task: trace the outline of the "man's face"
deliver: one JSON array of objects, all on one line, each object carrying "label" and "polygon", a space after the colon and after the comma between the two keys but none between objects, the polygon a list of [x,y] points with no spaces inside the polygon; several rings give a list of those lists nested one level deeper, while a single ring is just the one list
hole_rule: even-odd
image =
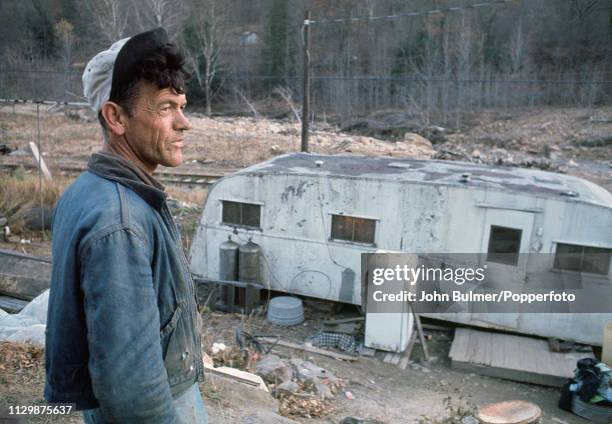
[{"label": "man's face", "polygon": [[182,150],[185,140],[184,132],[193,128],[183,113],[186,103],[186,98],[184,94],[177,94],[171,88],[159,89],[153,84],[140,82],[137,99],[134,104],[131,117],[127,118],[127,124],[125,128],[125,136],[129,145],[147,171],[151,173],[156,169],[157,165],[161,165],[169,167],[175,167],[181,164],[183,159]]}]

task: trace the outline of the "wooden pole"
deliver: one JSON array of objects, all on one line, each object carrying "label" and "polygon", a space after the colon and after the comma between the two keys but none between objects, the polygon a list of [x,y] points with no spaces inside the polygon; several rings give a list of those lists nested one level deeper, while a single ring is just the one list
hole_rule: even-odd
[{"label": "wooden pole", "polygon": [[303,39],[304,43],[303,60],[303,97],[302,118],[301,147],[301,152],[308,152],[309,150],[308,144],[309,132],[310,99],[310,54],[309,50],[310,40],[310,18],[311,16],[310,11],[306,11],[303,29]]},{"label": "wooden pole", "polygon": [[418,314],[415,312],[411,302],[409,302],[409,306],[414,318],[419,338],[420,338],[421,345],[424,355],[425,361],[429,362],[430,358],[427,347],[420,318]]}]

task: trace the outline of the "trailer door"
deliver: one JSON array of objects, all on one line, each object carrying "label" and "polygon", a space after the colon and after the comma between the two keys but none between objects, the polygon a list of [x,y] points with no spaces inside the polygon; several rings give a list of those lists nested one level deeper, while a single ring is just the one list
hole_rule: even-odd
[{"label": "trailer door", "polygon": [[[481,252],[487,253],[483,257],[483,264],[486,268],[487,279],[494,290],[510,290],[516,293],[522,293],[527,273],[527,262],[534,218],[533,213],[529,212],[497,208],[487,208],[481,248]],[[496,310],[490,310],[473,312],[471,317],[472,321],[488,323],[512,329],[518,329],[520,312],[516,307],[500,304],[495,306]]]}]

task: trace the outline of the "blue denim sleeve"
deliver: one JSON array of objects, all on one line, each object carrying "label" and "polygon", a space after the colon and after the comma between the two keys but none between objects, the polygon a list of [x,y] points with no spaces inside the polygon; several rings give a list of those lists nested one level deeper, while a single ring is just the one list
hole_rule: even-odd
[{"label": "blue denim sleeve", "polygon": [[84,297],[89,353],[88,365],[94,394],[98,401],[106,422],[128,423],[171,424],[177,423],[176,413],[163,361],[160,339],[160,321],[156,295],[152,282],[152,274],[148,248],[144,240],[129,229],[123,228],[112,231],[89,242],[81,254],[81,280]]}]

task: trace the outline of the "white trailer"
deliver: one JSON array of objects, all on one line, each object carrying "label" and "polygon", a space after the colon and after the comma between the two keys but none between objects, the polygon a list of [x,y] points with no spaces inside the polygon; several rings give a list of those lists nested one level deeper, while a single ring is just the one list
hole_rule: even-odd
[{"label": "white trailer", "polygon": [[[577,177],[536,170],[455,162],[398,158],[296,153],[283,155],[222,178],[211,187],[191,251],[191,269],[195,274],[212,279],[219,278],[219,246],[230,236],[240,244],[250,239],[262,248],[261,278],[264,285],[275,290],[360,305],[363,297],[360,270],[360,253],[384,251],[419,253],[487,253],[500,243],[518,255],[515,264],[488,262],[489,269],[504,276],[527,272],[527,263],[519,259],[518,254],[534,252],[555,254],[561,252],[597,252],[608,261],[592,272],[592,264],[551,265],[547,272],[580,273],[595,287],[610,294],[612,250],[612,194],[601,187]],[[447,314],[435,317],[469,324],[601,345],[604,324],[612,321],[612,314],[538,314],[518,313],[514,314]],[[396,343],[369,343],[378,347],[400,351],[405,344],[405,332],[401,331]],[[380,332],[390,326],[379,320]],[[413,324],[404,317],[402,326]]]}]

